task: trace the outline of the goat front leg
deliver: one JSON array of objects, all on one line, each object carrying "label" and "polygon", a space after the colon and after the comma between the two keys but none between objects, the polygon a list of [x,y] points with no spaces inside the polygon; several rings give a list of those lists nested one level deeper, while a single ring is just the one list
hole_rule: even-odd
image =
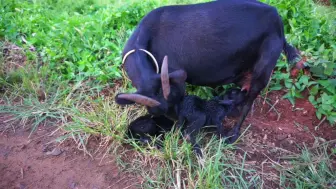
[{"label": "goat front leg", "polygon": [[219,139],[220,138],[224,136],[226,136],[226,132],[224,128],[222,123],[223,123],[224,116],[222,117],[217,118],[216,122],[215,123],[217,131],[217,135]]},{"label": "goat front leg", "polygon": [[184,132],[184,137],[187,141],[191,143],[193,147],[193,150],[198,156],[203,157],[200,146],[196,143],[196,136],[204,125],[206,121],[206,116],[202,114],[195,114],[191,117],[187,118],[187,123],[188,123],[185,131]]},{"label": "goat front leg", "polygon": [[226,139],[226,143],[230,144],[234,142],[238,139],[239,135],[240,127],[241,129],[242,124],[244,121],[251,108],[253,101],[254,100],[249,100],[243,107],[243,109],[238,121],[236,123],[234,127],[226,134],[224,128],[219,129],[220,135],[220,137],[224,136],[229,137]]},{"label": "goat front leg", "polygon": [[183,128],[183,126],[185,121],[185,117],[181,115],[178,116],[178,121],[176,123],[176,128],[179,129]]}]

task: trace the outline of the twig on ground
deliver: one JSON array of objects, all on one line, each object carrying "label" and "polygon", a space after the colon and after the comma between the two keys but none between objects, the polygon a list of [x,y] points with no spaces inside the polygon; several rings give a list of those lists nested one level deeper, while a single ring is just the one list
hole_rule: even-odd
[{"label": "twig on ground", "polygon": [[326,116],[324,116],[324,118],[320,121],[318,125],[313,128],[315,128],[315,132],[319,126],[326,120]]},{"label": "twig on ground", "polygon": [[280,103],[279,102],[279,99],[277,98],[276,102],[273,104],[266,114],[269,113],[273,108],[275,111],[275,108],[274,108],[276,104]]},{"label": "twig on ground", "polygon": [[260,110],[261,114],[263,111],[263,107],[265,104],[266,99],[269,92],[268,88],[269,90],[269,85],[272,78],[273,73],[272,73],[269,79],[268,83],[266,87],[266,92],[263,103],[261,108],[261,112]]}]

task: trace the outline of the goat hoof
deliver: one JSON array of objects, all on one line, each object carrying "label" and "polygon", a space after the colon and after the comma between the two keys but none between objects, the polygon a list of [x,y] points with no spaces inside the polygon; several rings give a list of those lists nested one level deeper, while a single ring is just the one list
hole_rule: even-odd
[{"label": "goat hoof", "polygon": [[162,150],[163,146],[161,144],[155,143],[154,147],[158,150]]},{"label": "goat hoof", "polygon": [[200,156],[198,157],[203,158],[203,154],[200,148],[194,148],[193,150],[197,156]]},{"label": "goat hoof", "polygon": [[192,148],[195,154],[201,158],[203,158],[203,154],[201,150],[201,147],[197,144],[195,144]]},{"label": "goat hoof", "polygon": [[239,135],[240,137],[239,132],[234,132],[230,131],[226,136],[225,143],[230,144],[234,143],[239,137]]},{"label": "goat hoof", "polygon": [[233,136],[231,137],[226,139],[225,142],[227,144],[231,144],[235,142],[238,138],[240,136]]}]

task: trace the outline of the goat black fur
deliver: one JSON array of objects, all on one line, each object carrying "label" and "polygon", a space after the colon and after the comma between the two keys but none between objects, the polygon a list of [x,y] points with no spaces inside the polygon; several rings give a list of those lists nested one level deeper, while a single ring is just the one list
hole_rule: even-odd
[{"label": "goat black fur", "polygon": [[[257,96],[266,86],[279,57],[283,50],[289,63],[293,65],[300,56],[298,51],[286,41],[282,20],[276,8],[262,2],[249,0],[227,0],[185,5],[175,5],[156,8],[143,17],[125,45],[122,55],[127,55],[123,66],[134,87],[138,90],[131,94],[117,94],[116,103],[123,105],[137,103],[145,105],[149,113],[153,115],[165,115],[175,119],[178,115],[174,113],[175,105],[179,104],[185,94],[186,83],[198,86],[207,86],[214,87],[234,83],[246,89],[247,93],[238,120],[235,125],[225,136],[231,136],[227,142],[232,143],[238,138],[240,128]],[[141,49],[144,49],[151,53],[157,61],[162,73],[157,73],[151,57]],[[251,75],[247,80],[246,75]]]},{"label": "goat black fur", "polygon": [[[186,95],[178,106],[176,104],[175,110],[178,117],[177,128],[181,128],[184,133],[185,138],[191,143],[196,154],[202,156],[202,153],[199,146],[196,142],[195,137],[204,126],[216,125],[218,135],[224,132],[224,128],[222,125],[223,118],[243,102],[246,92],[239,89],[231,89],[223,96],[219,96],[209,100],[205,100],[193,95]],[[172,121],[164,116],[152,116],[148,114],[135,119],[129,126],[129,133],[138,138],[141,142],[146,143],[151,141],[150,137],[157,136],[171,130],[174,124]],[[187,123],[185,127],[182,127],[183,123]]]}]

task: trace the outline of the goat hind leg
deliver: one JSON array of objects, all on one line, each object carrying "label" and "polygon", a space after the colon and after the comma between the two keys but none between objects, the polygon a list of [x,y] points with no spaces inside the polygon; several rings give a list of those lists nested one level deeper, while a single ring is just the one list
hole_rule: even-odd
[{"label": "goat hind leg", "polygon": [[260,50],[260,56],[257,62],[254,66],[253,72],[252,73],[252,77],[249,90],[244,104],[241,112],[237,122],[236,122],[234,127],[230,130],[226,136],[229,137],[226,142],[229,143],[233,143],[238,139],[241,126],[250,110],[254,101],[262,90],[265,88],[271,76],[273,70],[282,51],[283,45],[283,40],[277,36],[269,36],[264,42]]}]

